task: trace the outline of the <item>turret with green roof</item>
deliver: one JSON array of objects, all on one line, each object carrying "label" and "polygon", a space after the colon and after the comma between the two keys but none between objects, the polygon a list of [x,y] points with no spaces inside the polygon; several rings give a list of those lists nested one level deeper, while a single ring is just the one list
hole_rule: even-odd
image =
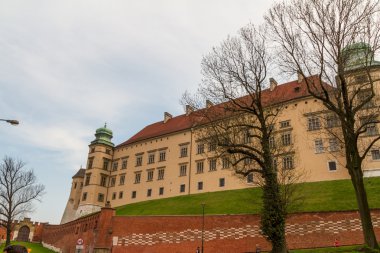
[{"label": "turret with green roof", "polygon": [[91,145],[96,144],[102,144],[114,147],[114,145],[111,141],[111,140],[113,136],[113,132],[109,129],[107,128],[107,124],[105,124],[104,127],[98,128],[96,131],[95,135],[96,139],[91,142]]},{"label": "turret with green roof", "polygon": [[344,57],[346,57],[346,65],[345,70],[353,70],[371,66],[380,66],[380,62],[374,60],[374,53],[370,45],[366,43],[362,42],[358,42],[349,45],[344,48],[342,52]]}]

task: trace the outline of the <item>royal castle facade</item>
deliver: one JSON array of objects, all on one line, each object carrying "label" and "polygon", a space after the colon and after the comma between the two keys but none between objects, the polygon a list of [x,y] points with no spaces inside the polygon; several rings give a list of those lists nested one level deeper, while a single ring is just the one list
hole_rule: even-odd
[{"label": "royal castle facade", "polygon": [[[149,200],[199,193],[258,187],[259,181],[253,174],[243,178],[234,174],[233,166],[217,155],[215,143],[209,143],[199,140],[194,122],[194,111],[188,106],[185,114],[174,117],[165,111],[163,120],[147,126],[126,141],[117,145],[112,144],[113,132],[105,126],[96,130],[95,139],[90,143],[86,168],[81,168],[73,177],[70,195],[61,222],[65,223],[87,214],[98,211],[108,203],[113,207]],[[265,93],[283,107],[273,127],[281,145],[292,145],[293,152],[277,159],[277,163],[282,164],[283,168],[301,171],[306,182],[346,179],[350,179],[346,166],[340,143],[330,135],[322,134],[321,129],[338,127],[335,117],[319,117],[320,113],[326,110],[322,104],[308,93],[305,81],[300,75],[297,80],[278,85],[272,78],[270,88]],[[365,177],[380,176],[380,141],[372,147],[363,164]],[[362,140],[373,138],[379,135],[378,124],[367,128]],[[375,97],[370,106],[379,107],[380,81],[375,81]],[[363,76],[359,69],[350,71],[352,83],[363,81]],[[372,80],[380,80],[380,63],[371,67]],[[207,102],[205,108],[216,106]]]}]

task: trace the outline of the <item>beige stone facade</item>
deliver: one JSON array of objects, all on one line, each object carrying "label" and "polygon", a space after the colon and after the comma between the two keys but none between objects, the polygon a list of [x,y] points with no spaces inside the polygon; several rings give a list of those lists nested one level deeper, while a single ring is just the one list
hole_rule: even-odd
[{"label": "beige stone facade", "polygon": [[[242,178],[234,175],[233,168],[223,163],[222,158],[215,157],[212,144],[200,142],[197,136],[197,130],[190,122],[191,113],[173,117],[166,112],[164,120],[148,126],[127,141],[115,147],[111,142],[112,132],[105,127],[97,130],[96,139],[89,145],[88,162],[87,167],[74,178],[69,200],[62,221],[64,223],[86,214],[97,211],[109,201],[111,207],[116,207],[142,201],[192,194],[238,189],[257,186],[258,178]],[[280,140],[289,141],[293,146],[289,161],[280,157],[277,163],[285,163],[293,169],[303,173],[302,180],[307,182],[344,179],[348,179],[349,175],[345,166],[340,144],[323,130],[335,126],[335,122],[325,110],[321,102],[313,98],[305,92],[305,83],[300,80],[295,81],[272,87],[270,93],[282,88],[290,98],[281,103],[283,109],[278,117],[274,126],[274,131]],[[365,171],[365,176],[380,176],[380,142],[372,148],[364,163]],[[363,137],[361,141],[378,136],[378,131],[376,127],[367,137]],[[380,83],[376,83],[376,101],[378,100]],[[379,79],[380,68],[376,68],[373,76]]]}]

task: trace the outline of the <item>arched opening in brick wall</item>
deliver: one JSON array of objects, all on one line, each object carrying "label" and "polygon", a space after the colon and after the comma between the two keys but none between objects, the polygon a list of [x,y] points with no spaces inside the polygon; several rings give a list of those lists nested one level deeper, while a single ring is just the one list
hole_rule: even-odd
[{"label": "arched opening in brick wall", "polygon": [[23,226],[19,229],[17,240],[18,241],[29,241],[30,228],[28,226],[25,225]]}]

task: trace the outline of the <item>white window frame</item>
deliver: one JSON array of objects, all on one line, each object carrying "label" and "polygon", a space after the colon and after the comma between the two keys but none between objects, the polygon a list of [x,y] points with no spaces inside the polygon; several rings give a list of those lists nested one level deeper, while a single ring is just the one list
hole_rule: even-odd
[{"label": "white window frame", "polygon": [[[328,160],[327,163],[327,168],[329,172],[336,172],[338,169],[338,164],[336,160]],[[333,162],[335,163],[335,170],[331,170],[330,167],[330,163]]]},{"label": "white window frame", "polygon": [[320,138],[314,140],[315,153],[317,154],[324,153],[324,151],[323,140]]}]

